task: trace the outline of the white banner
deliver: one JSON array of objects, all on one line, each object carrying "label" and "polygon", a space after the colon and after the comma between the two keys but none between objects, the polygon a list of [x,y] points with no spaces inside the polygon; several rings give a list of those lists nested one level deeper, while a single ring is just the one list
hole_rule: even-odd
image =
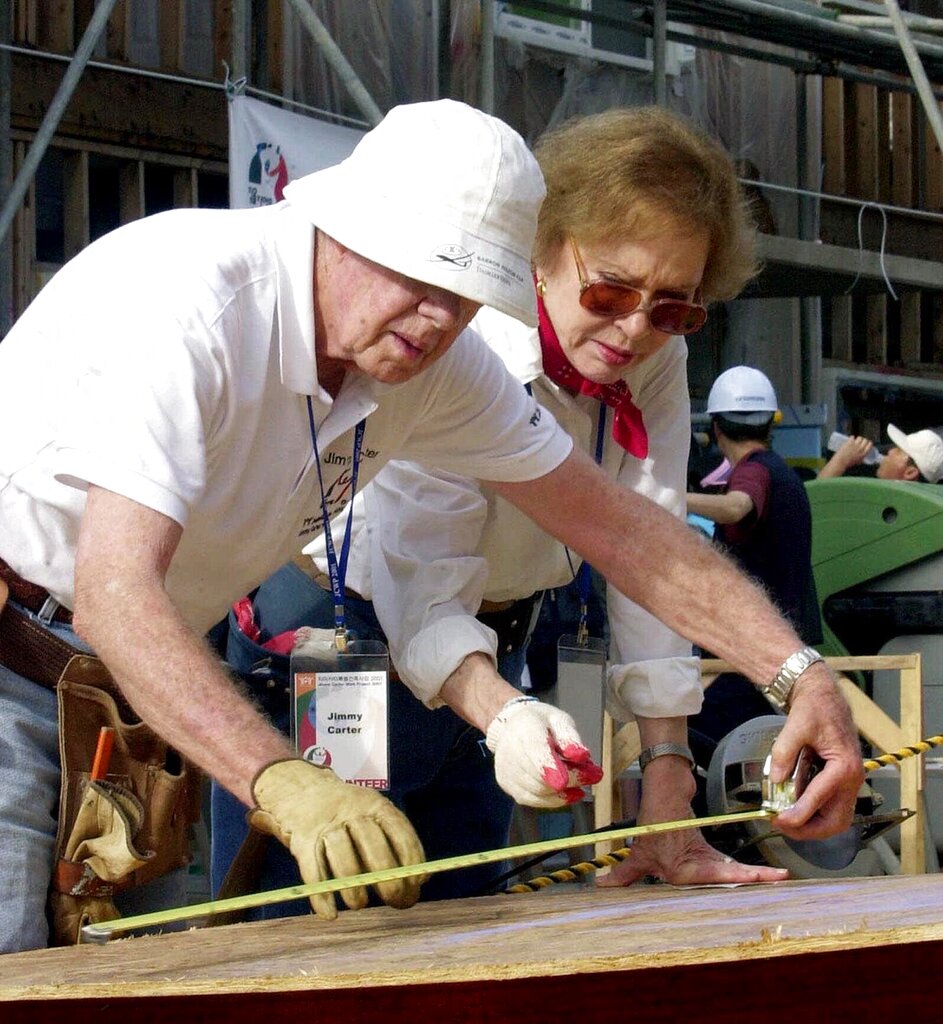
[{"label": "white banner", "polygon": [[283,187],[292,179],[339,162],[352,151],[365,131],[337,125],[282,109],[246,96],[236,96],[229,102],[229,161],[230,207],[239,208],[268,205],[281,200]]}]

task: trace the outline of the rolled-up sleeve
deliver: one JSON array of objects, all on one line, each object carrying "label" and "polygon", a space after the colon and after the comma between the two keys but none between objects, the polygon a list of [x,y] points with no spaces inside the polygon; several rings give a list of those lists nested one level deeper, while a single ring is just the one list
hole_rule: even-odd
[{"label": "rolled-up sleeve", "polygon": [[388,639],[392,661],[405,685],[429,707],[442,706],[438,694],[443,684],[469,654],[480,652],[496,660],[497,639],[495,633],[475,618],[489,577],[487,560],[476,553],[487,514],[487,502],[475,480],[433,471],[413,463],[392,461],[364,492],[370,535],[370,581],[375,611]]}]

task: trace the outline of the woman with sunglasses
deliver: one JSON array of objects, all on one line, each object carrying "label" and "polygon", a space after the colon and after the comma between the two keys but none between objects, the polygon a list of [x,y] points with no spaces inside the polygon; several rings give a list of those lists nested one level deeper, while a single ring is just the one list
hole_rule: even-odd
[{"label": "woman with sunglasses", "polygon": [[[685,336],[704,326],[709,302],[734,297],[754,271],[753,228],[730,161],[721,148],[682,119],[658,108],[632,108],[578,118],[543,136],[535,150],[547,183],[533,255],[540,327],[533,331],[490,309],[481,309],[473,324],[514,374],[616,480],[684,517],[690,425]],[[572,581],[580,559],[477,481],[429,471],[415,463],[391,463],[367,486],[347,568],[345,611],[348,628],[361,639],[385,637],[403,686],[391,682],[390,736],[391,798],[411,817],[430,860],[505,845],[514,802],[544,808],[577,801],[600,775],[568,714],[519,693],[528,635],[543,591]],[[703,692],[691,644],[610,588],[608,704],[616,718],[638,720],[644,752],[640,823],[689,817],[694,788],[685,717],[699,710]],[[627,884],[648,874],[676,883],[767,881],[785,877],[778,869],[740,865],[712,849],[695,829],[637,840],[630,858],[611,872],[609,884]],[[260,616],[273,631],[334,622],[322,543],[261,587],[254,600]],[[435,875],[423,886],[423,899],[476,895],[498,871],[490,867]],[[481,755],[481,732],[495,758]]]}]

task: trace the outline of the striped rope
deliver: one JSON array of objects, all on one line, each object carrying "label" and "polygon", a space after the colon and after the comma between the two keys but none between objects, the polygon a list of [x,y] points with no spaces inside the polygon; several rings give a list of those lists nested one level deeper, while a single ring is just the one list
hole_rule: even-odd
[{"label": "striped rope", "polygon": [[863,763],[866,772],[874,771],[882,766],[898,764],[904,760],[926,752],[934,747],[943,744],[943,736],[936,735],[902,748],[894,752],[885,752],[872,759],[866,759]]},{"label": "striped rope", "polygon": [[[504,892],[514,894],[539,891],[553,884],[573,882],[599,869],[612,866],[625,860],[631,853],[631,847],[624,847],[605,855],[572,865],[568,868],[560,870],[519,883],[507,888]],[[943,744],[943,735],[935,735],[893,752],[884,752],[874,758],[863,760],[864,771],[868,773],[887,765],[896,765],[907,759],[917,756]]]}]

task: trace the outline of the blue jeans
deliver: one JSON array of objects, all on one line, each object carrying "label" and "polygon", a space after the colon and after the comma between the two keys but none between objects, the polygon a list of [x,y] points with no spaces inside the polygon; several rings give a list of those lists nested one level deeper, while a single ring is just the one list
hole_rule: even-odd
[{"label": "blue jeans", "polygon": [[[491,756],[480,742],[483,735],[447,708],[428,709],[399,681],[390,681],[389,722],[391,790],[387,795],[413,823],[430,861],[507,845],[513,802],[496,784]],[[254,598],[256,619],[266,636],[302,626],[334,627],[333,597],[290,563],[262,584]],[[288,657],[271,655],[240,632],[231,614],[227,642],[227,662],[245,679],[267,715],[282,732],[289,732]],[[246,833],[245,807],[215,782],[212,791],[212,850],[211,883],[215,894]],[[422,899],[431,900],[480,895],[503,870],[502,863],[435,874],[422,887]],[[298,885],[300,878],[293,857],[275,840],[270,840],[257,887],[261,890]],[[370,602],[347,598],[344,605],[347,627],[359,639],[385,639]],[[308,901],[295,901],[258,908],[249,915],[251,919],[291,916],[308,912]],[[502,676],[517,685],[524,667],[524,650],[512,651],[498,663]]]},{"label": "blue jeans", "polygon": [[[45,907],[54,865],[60,785],[60,769],[57,698],[54,692],[0,665],[0,860],[0,954],[46,947],[50,937]],[[186,899],[186,872],[181,869],[118,897],[114,903],[123,914],[140,913],[182,905]],[[73,646],[88,651],[69,626],[53,622],[45,627]],[[16,608],[37,622],[38,617],[15,604]]]}]

